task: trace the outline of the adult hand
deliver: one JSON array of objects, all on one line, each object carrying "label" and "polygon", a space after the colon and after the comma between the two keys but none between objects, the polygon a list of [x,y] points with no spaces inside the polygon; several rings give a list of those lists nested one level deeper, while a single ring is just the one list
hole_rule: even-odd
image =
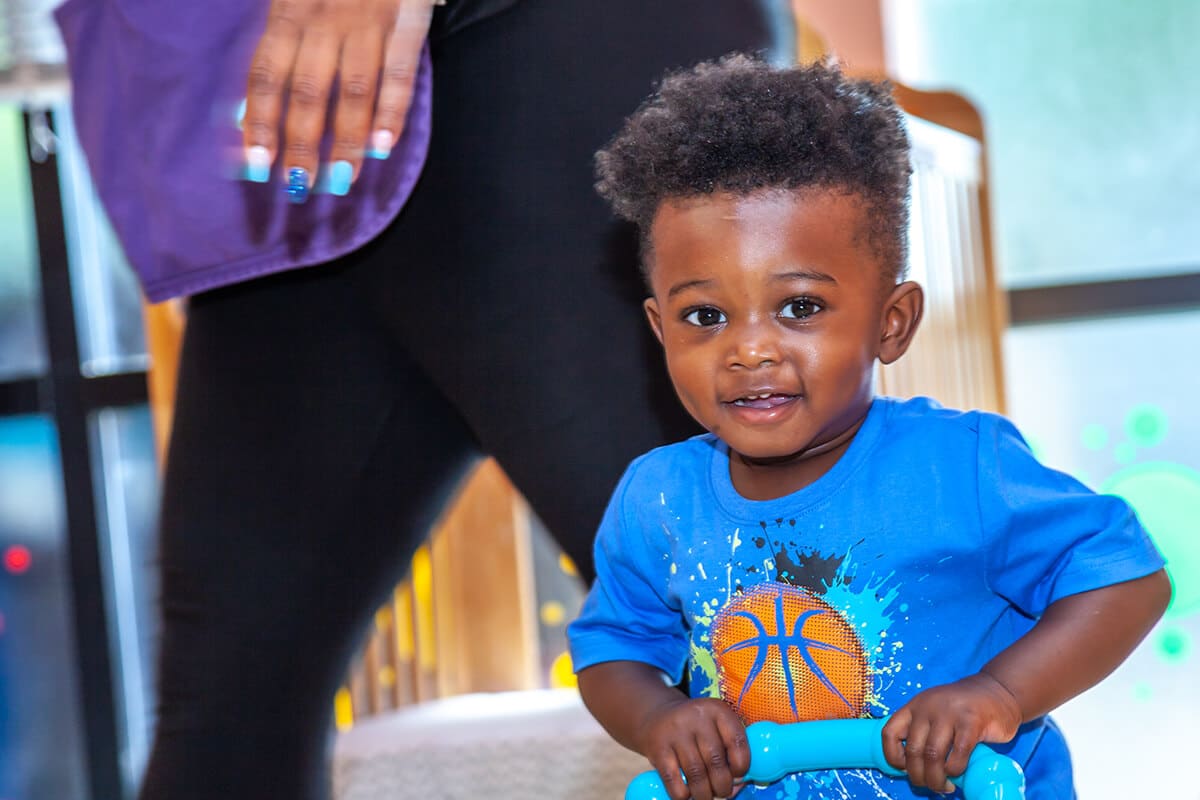
[{"label": "adult hand", "polygon": [[936,792],[952,792],[954,788],[947,779],[964,773],[971,752],[979,742],[1009,742],[1016,734],[1023,717],[1018,703],[1009,690],[987,673],[981,672],[954,683],[925,690],[895,712],[882,731],[884,754],[889,764],[906,772],[911,785],[918,788],[928,788]]},{"label": "adult hand", "polygon": [[[411,100],[422,47],[427,36],[435,0],[272,0],[265,29],[249,67],[243,130],[249,180],[267,182],[273,163],[280,162],[291,200],[303,203],[318,171],[331,91],[337,78],[337,99],[332,124],[332,149],[329,155],[329,191],[344,195],[358,175],[365,155],[385,159],[402,131]],[[283,137],[278,136],[283,118]]]},{"label": "adult hand", "polygon": [[[683,699],[677,702],[660,706],[649,714],[642,727],[640,749],[658,772],[664,787],[673,800],[709,800],[732,797],[740,787],[739,780],[750,767],[750,752],[743,723],[727,704],[718,699]],[[686,785],[681,777],[681,772],[686,778]]]}]

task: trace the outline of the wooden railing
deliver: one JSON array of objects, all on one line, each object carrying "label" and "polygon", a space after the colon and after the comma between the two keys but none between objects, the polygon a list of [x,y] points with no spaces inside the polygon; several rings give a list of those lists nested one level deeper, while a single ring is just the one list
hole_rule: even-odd
[{"label": "wooden railing", "polygon": [[[991,259],[981,140],[910,114],[908,120],[913,168],[911,211],[909,277],[923,285],[926,293],[925,317],[906,356],[879,371],[879,392],[896,396],[929,395],[949,406],[1003,411],[1004,394],[1000,335],[1006,323]],[[920,96],[909,89],[896,92],[916,105]]]}]

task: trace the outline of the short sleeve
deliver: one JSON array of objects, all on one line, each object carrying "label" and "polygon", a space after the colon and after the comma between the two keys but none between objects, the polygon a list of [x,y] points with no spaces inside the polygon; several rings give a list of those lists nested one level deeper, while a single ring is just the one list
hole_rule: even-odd
[{"label": "short sleeve", "polygon": [[668,599],[669,561],[663,549],[654,547],[661,540],[654,531],[643,530],[638,513],[629,513],[626,504],[635,505],[636,461],[618,484],[601,523],[594,548],[596,577],[579,616],[568,628],[569,647],[575,671],[603,662],[625,660],[642,662],[660,669],[674,681],[681,679],[688,652],[688,634],[680,607]]},{"label": "short sleeve", "polygon": [[1097,494],[1066,474],[1048,468],[1039,463],[1012,423],[996,415],[980,415],[978,472],[979,512],[988,555],[989,582],[994,590],[1030,616],[1040,616],[1047,606],[1063,597],[1146,576],[1162,568],[1164,561],[1128,504],[1116,496]]}]

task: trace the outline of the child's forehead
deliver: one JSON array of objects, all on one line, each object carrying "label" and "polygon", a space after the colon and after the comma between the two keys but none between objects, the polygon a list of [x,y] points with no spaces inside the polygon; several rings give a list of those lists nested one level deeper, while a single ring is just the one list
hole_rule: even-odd
[{"label": "child's forehead", "polygon": [[649,234],[654,237],[659,223],[665,216],[676,222],[682,217],[706,220],[746,221],[769,225],[773,221],[783,224],[800,210],[813,206],[827,207],[832,206],[844,207],[846,217],[866,216],[867,204],[861,194],[839,187],[807,186],[799,188],[766,187],[742,192],[720,191],[704,194],[666,197],[657,205]]},{"label": "child's forehead", "polygon": [[646,236],[649,251],[662,247],[709,243],[713,237],[736,237],[743,240],[840,237],[857,245],[868,225],[869,206],[860,194],[836,188],[806,187],[800,189],[768,188],[745,192],[715,192],[708,194],[664,198],[657,208]]},{"label": "child's forehead", "polygon": [[870,207],[860,194],[838,188],[806,187],[799,189],[771,188],[745,192],[715,192],[710,194],[667,198],[659,205],[644,244],[645,271],[652,286],[663,268],[669,271],[673,280],[682,272],[709,271],[716,263],[737,264],[742,270],[766,266],[772,270],[802,268],[822,270],[823,265],[837,269],[847,278],[856,273],[879,275],[885,273],[877,250],[869,243]]}]

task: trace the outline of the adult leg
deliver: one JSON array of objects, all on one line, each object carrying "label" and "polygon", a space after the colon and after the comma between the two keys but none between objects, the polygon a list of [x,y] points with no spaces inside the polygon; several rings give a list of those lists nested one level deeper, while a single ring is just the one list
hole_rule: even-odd
[{"label": "adult leg", "polygon": [[333,695],[372,612],[402,574],[411,554],[478,452],[460,419],[404,356],[391,351],[354,306],[353,271],[341,266],[326,266],[252,282],[195,298],[190,309],[165,486],[161,531],[162,628],[156,737],[141,796],[145,800],[262,800],[312,800],[327,797],[326,754]]},{"label": "adult leg", "polygon": [[643,295],[633,230],[616,223],[592,188],[593,153],[610,138],[668,68],[678,68],[734,50],[759,50],[770,40],[757,3],[746,0],[523,0],[512,9],[438,42],[434,52],[434,137],[420,187],[396,225],[361,255],[375,262],[373,300],[398,336],[462,412],[486,450],[494,454],[586,577],[591,575],[591,542],[608,495],[631,458],[655,446],[697,432],[675,399],[640,306]]}]

